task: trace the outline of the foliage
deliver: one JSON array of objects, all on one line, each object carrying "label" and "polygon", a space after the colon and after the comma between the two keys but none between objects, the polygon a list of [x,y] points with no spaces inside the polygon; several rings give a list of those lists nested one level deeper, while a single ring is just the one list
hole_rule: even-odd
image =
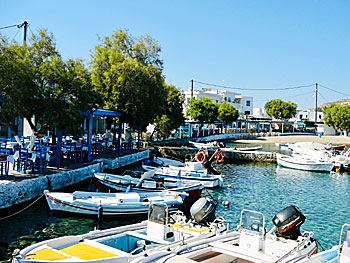
[{"label": "foliage", "polygon": [[289,102],[285,102],[279,99],[275,100],[271,100],[265,104],[266,113],[270,116],[276,119],[287,120],[295,116],[296,114],[297,105],[295,103]]},{"label": "foliage", "polygon": [[2,37],[0,49],[1,51],[0,68],[1,80],[0,84],[1,96],[1,106],[0,113],[2,121],[15,133],[11,122],[16,118],[26,118],[34,134],[38,134],[42,128],[46,127],[57,128],[63,132],[74,133],[78,123],[82,121],[83,117],[81,113],[92,109],[98,101],[98,95],[91,90],[91,79],[87,69],[85,69],[81,61],[69,60],[65,63],[56,49],[54,39],[52,34],[48,34],[45,30],[41,30],[38,35],[32,35],[32,45],[25,47],[21,47],[16,43],[11,43],[6,39]]},{"label": "foliage", "polygon": [[188,111],[187,110],[187,115],[200,122],[207,122],[212,123],[217,120],[218,116],[218,108],[219,108],[217,103],[213,103],[210,99],[206,98],[202,98],[199,100],[191,99],[190,103],[190,107]]},{"label": "foliage", "polygon": [[233,105],[230,104],[225,101],[223,101],[220,105],[218,111],[218,119],[223,121],[226,124],[231,123],[237,120],[238,116],[239,116],[238,112]]},{"label": "foliage", "polygon": [[163,112],[157,116],[154,122],[155,127],[155,131],[159,131],[166,139],[171,133],[171,131],[181,126],[184,122],[183,108],[184,98],[180,91],[176,87],[172,85],[168,85],[164,84],[167,92],[167,97],[166,104],[164,108],[164,112]]},{"label": "foliage", "polygon": [[148,124],[152,122],[161,111],[166,99],[166,91],[163,84],[164,80],[162,74],[162,62],[159,55],[161,50],[158,44],[150,36],[135,38],[126,31],[120,30],[108,37],[105,37],[102,43],[96,46],[92,58],[92,81],[95,90],[102,95],[104,102],[103,106],[112,109],[116,109],[127,114],[129,118],[129,123],[133,126],[145,130]]},{"label": "foliage", "polygon": [[330,106],[325,108],[324,111],[325,114],[324,119],[325,124],[339,130],[348,131],[350,130],[350,105],[340,105],[334,104]]}]

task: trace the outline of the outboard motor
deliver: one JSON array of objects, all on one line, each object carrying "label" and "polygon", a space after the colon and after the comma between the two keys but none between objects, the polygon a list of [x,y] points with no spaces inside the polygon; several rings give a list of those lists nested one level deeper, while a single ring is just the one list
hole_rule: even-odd
[{"label": "outboard motor", "polygon": [[217,205],[215,201],[207,197],[203,197],[199,199],[192,205],[192,206],[190,210],[191,215],[194,220],[199,224],[204,224],[212,222],[215,220],[215,212]]},{"label": "outboard motor", "polygon": [[208,170],[208,174],[220,175],[219,174],[221,173],[219,172],[214,168],[212,167],[212,163],[214,158],[210,159],[212,158],[207,158],[210,160],[208,160],[203,164],[204,168],[206,168]]},{"label": "outboard motor", "polygon": [[277,230],[277,236],[279,236],[295,240],[301,235],[300,231],[300,227],[305,221],[305,216],[303,215],[298,207],[292,205],[285,208],[276,214],[272,220],[273,224],[276,226]]}]

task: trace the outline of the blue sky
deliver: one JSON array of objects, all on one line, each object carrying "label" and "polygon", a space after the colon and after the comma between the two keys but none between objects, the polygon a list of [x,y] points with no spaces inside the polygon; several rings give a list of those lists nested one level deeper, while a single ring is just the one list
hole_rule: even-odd
[{"label": "blue sky", "polygon": [[[98,42],[97,36],[107,36],[119,29],[128,29],[134,36],[149,35],[158,41],[162,48],[161,56],[164,62],[164,73],[167,84],[172,84],[183,90],[189,88],[191,79],[208,83],[248,89],[272,89],[307,85],[317,83],[347,95],[342,95],[320,86],[319,104],[345,98],[350,99],[350,1],[325,1],[319,0],[295,1],[251,1],[247,0],[237,1],[230,0],[214,1],[149,0],[130,1],[108,0],[92,1],[71,0],[49,1],[37,0],[27,1],[0,0],[0,27],[21,23],[26,19],[30,24],[30,34],[44,27],[54,34],[58,48],[64,58],[81,58],[88,61],[92,50]],[[247,91],[231,90],[254,97],[254,107],[263,107],[266,100],[279,98],[297,103],[300,109],[315,107],[314,86],[295,90],[273,91]],[[22,42],[22,32],[15,28],[0,30],[2,34]],[[195,83],[195,88],[207,87]]]}]

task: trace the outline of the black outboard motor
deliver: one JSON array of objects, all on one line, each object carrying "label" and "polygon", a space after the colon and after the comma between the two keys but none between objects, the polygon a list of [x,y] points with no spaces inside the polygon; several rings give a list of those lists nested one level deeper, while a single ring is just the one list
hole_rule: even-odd
[{"label": "black outboard motor", "polygon": [[305,216],[303,215],[298,207],[292,205],[285,208],[276,214],[272,220],[273,224],[276,226],[277,230],[277,236],[279,236],[295,240],[301,235],[300,231],[300,227],[305,221]]},{"label": "black outboard motor", "polygon": [[199,199],[192,205],[192,206],[190,210],[191,215],[194,220],[199,224],[206,224],[214,221],[215,219],[215,211],[217,206],[216,202],[211,199],[207,197],[203,197]]},{"label": "black outboard motor", "polygon": [[219,172],[214,168],[212,167],[212,163],[214,159],[213,157],[210,161],[209,159],[211,158],[208,158],[203,165],[205,169],[206,168],[208,170],[208,174],[220,175],[219,174],[221,173]]}]

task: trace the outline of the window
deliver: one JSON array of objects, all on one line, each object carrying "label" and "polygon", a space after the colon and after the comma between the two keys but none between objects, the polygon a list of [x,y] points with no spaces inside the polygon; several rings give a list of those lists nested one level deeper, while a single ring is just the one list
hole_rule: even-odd
[{"label": "window", "polygon": [[299,117],[301,120],[303,117],[303,115],[301,113]]},{"label": "window", "polygon": [[250,100],[247,100],[246,102],[246,106],[249,107],[250,107]]},{"label": "window", "polygon": [[217,101],[216,99],[216,103],[219,103],[218,99]]},{"label": "window", "polygon": [[228,102],[231,102],[231,98],[229,96],[228,98]]},{"label": "window", "polygon": [[246,115],[250,115],[250,111],[245,111],[244,115],[245,114]]}]

